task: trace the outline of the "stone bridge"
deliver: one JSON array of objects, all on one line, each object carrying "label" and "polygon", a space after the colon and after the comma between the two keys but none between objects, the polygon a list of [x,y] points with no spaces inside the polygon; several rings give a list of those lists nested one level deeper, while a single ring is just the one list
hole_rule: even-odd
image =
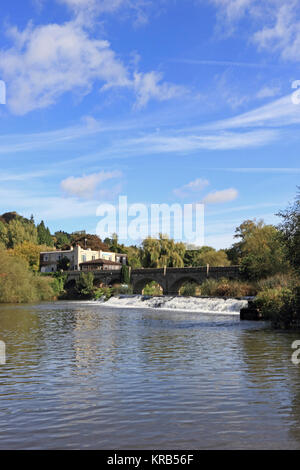
[{"label": "stone bridge", "polygon": [[[187,282],[194,282],[198,284],[202,283],[207,279],[217,279],[225,278],[238,280],[241,276],[239,266],[231,266],[229,267],[206,267],[184,268],[136,269],[131,271],[131,282],[134,294],[142,294],[144,288],[149,282],[154,281],[160,285],[165,295],[177,295],[183,284]],[[121,272],[111,271],[92,271],[94,275],[95,284],[103,284],[108,286],[122,282],[121,276]],[[67,282],[73,282],[80,277],[81,272],[76,271],[68,272],[68,277]]]}]

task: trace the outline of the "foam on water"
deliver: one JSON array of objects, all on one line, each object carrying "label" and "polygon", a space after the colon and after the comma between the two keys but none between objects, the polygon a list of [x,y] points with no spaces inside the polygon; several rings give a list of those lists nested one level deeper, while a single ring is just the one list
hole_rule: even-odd
[{"label": "foam on water", "polygon": [[128,296],[130,295],[121,295],[112,297],[107,301],[100,300],[92,303],[101,303],[101,306],[124,308],[146,308],[187,311],[204,313],[233,314],[240,314],[240,310],[248,305],[248,300],[213,298],[181,297],[177,296],[149,297],[138,295]]}]

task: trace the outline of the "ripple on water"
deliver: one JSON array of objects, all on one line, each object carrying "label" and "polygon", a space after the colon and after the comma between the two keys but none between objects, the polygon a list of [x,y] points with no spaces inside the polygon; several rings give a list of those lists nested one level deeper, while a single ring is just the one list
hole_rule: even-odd
[{"label": "ripple on water", "polygon": [[294,333],[281,333],[270,330],[267,325],[240,321],[237,315],[220,315],[195,312],[103,307],[99,305],[68,302],[31,306],[1,306],[0,323],[1,339],[7,342],[7,364],[0,367],[0,448],[86,448],[128,449],[243,448],[300,448],[300,370],[291,363],[291,343],[296,338]]}]

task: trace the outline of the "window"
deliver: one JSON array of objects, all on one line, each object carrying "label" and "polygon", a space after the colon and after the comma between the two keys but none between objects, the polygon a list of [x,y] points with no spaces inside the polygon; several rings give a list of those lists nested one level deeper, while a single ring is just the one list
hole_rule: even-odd
[{"label": "window", "polygon": [[86,255],[82,255],[82,262],[85,262],[86,260]]},{"label": "window", "polygon": [[94,261],[96,259],[94,255],[93,254],[92,259]]}]

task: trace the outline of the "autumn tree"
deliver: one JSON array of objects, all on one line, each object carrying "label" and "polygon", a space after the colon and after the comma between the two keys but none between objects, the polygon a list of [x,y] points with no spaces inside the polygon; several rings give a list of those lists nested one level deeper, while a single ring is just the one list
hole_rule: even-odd
[{"label": "autumn tree", "polygon": [[25,261],[31,270],[36,272],[39,271],[40,253],[44,251],[48,251],[52,248],[44,245],[37,245],[29,241],[25,241],[22,243],[17,245],[13,248],[8,250],[8,253],[12,256],[16,257]]}]

